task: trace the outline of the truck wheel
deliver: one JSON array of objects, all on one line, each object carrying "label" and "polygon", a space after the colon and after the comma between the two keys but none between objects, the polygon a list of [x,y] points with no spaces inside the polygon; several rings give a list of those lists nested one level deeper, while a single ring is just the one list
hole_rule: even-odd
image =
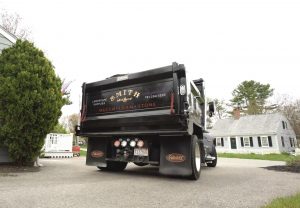
[{"label": "truck wheel", "polygon": [[208,163],[206,163],[208,167],[216,167],[217,163],[217,154],[215,146],[211,147],[213,148],[212,151],[211,156],[214,157],[215,157],[215,159]]},{"label": "truck wheel", "polygon": [[107,161],[107,167],[103,167],[97,166],[100,170],[107,171],[122,171],[126,168],[127,164],[127,162],[111,161]]},{"label": "truck wheel", "polygon": [[147,163],[140,163],[134,162],[135,165],[142,167],[148,165]]},{"label": "truck wheel", "polygon": [[192,136],[191,154],[191,159],[192,165],[191,163],[192,169],[192,174],[190,178],[193,180],[197,180],[200,176],[201,170],[201,154],[200,143],[197,136],[195,135]]}]

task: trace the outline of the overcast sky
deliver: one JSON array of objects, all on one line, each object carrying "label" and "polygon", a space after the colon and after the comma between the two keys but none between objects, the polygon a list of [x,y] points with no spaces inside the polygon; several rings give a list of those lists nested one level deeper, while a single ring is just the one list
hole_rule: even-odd
[{"label": "overcast sky", "polygon": [[270,83],[275,90],[275,94],[288,94],[296,98],[300,98],[300,1],[279,0],[250,0],[222,1],[158,0],[109,0],[105,1],[95,0],[76,1],[50,0],[0,0],[0,9],[4,9],[11,13],[17,12],[23,18],[23,22],[32,32],[31,37],[37,47],[41,48],[56,67],[56,71],[59,76],[68,80],[74,80],[71,86],[71,97],[73,105],[63,108],[64,115],[79,112],[79,98],[82,83],[101,80],[112,75],[122,73],[130,73],[169,65],[174,61],[184,64],[193,79],[202,77],[206,82],[206,93],[209,97],[223,99],[230,99],[233,89],[244,80],[255,80],[265,84]]}]

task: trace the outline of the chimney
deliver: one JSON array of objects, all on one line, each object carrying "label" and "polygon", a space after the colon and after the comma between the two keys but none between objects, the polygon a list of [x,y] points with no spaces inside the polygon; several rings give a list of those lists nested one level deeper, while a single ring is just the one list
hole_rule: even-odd
[{"label": "chimney", "polygon": [[239,120],[240,118],[240,107],[236,107],[238,108],[234,108],[233,113],[233,117],[235,120]]}]

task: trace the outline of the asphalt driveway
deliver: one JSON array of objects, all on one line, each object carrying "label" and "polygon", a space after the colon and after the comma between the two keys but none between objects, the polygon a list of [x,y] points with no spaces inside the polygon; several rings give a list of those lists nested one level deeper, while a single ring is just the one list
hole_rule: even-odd
[{"label": "asphalt driveway", "polygon": [[231,207],[260,207],[272,199],[281,196],[293,194],[300,191],[300,174],[267,170],[261,167],[284,164],[282,162],[220,158],[218,167],[214,168],[203,167],[200,180],[194,181],[178,178],[171,178],[159,175],[157,167],[139,167],[132,165],[128,166],[124,172],[120,173],[111,173],[99,171],[94,167],[85,166],[85,158],[62,159],[42,159],[41,162],[44,165],[39,172],[19,173],[0,175],[0,208],[13,207],[13,208],[52,207],[78,207],[82,208],[87,207],[91,208],[94,207],[161,207],[207,207]]}]

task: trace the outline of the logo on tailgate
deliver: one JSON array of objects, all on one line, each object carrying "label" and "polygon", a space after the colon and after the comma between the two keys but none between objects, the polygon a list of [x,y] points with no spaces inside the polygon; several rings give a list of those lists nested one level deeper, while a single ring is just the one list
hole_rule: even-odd
[{"label": "logo on tailgate", "polygon": [[170,163],[171,162],[177,163],[184,162],[186,158],[185,157],[183,154],[177,153],[170,153],[172,154],[168,154],[166,157],[166,161],[167,159]]},{"label": "logo on tailgate", "polygon": [[95,150],[91,152],[91,157],[98,158],[103,157],[104,156],[104,152],[103,152],[99,150]]},{"label": "logo on tailgate", "polygon": [[141,93],[139,91],[128,89],[130,90],[124,89],[126,90],[121,90],[110,96],[110,98],[109,98],[111,102],[121,102],[125,103],[132,100],[134,98],[139,98],[139,97]]}]

